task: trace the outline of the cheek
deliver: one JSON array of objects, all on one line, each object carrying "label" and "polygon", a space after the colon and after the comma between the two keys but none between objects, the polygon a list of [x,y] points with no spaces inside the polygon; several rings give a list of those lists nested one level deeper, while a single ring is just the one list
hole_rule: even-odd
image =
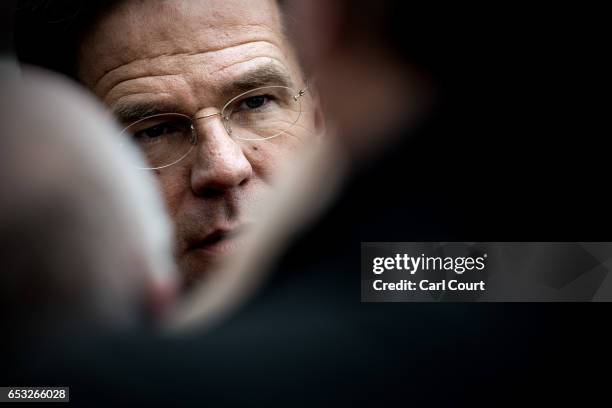
[{"label": "cheek", "polygon": [[250,163],[256,176],[268,181],[275,176],[286,163],[294,158],[303,144],[303,140],[297,138],[292,135],[285,135],[273,139],[258,141],[250,141],[242,144],[242,149],[246,157]]},{"label": "cheek", "polygon": [[158,181],[159,187],[162,193],[168,213],[174,221],[179,210],[182,200],[189,188],[189,173],[187,167],[173,166],[173,168],[164,169],[156,171],[156,177]]},{"label": "cheek", "polygon": [[264,159],[266,163],[262,163],[263,166],[274,166],[278,164],[282,164],[283,161],[290,160],[300,153],[301,149],[314,142],[317,137],[315,129],[314,116],[312,109],[308,109],[302,113],[299,121],[295,124],[283,134],[277,137],[266,140],[249,142],[243,145],[243,150],[246,148],[248,152],[256,158]]}]

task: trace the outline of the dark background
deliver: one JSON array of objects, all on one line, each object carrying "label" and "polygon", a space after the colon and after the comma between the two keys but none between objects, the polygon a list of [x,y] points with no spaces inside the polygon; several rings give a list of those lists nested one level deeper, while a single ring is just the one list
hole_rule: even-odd
[{"label": "dark background", "polygon": [[[70,385],[73,401],[92,400],[102,405],[115,401],[193,402],[290,405],[325,403],[349,405],[365,401],[376,407],[399,401],[403,405],[454,405],[479,402],[489,406],[520,404],[529,406],[574,403],[588,407],[598,397],[606,404],[611,338],[608,328],[611,310],[608,304],[361,304],[359,297],[359,254],[361,241],[610,241],[612,237],[609,197],[608,105],[604,57],[607,52],[603,10],[588,5],[526,4],[511,3],[504,5],[466,5],[435,8],[419,19],[404,7],[388,16],[390,45],[400,57],[429,71],[437,84],[439,97],[429,117],[377,160],[355,170],[338,201],[291,246],[276,268],[264,290],[239,313],[209,333],[196,333],[183,340],[152,340],[148,334],[93,341],[87,336],[58,344],[51,369],[29,358],[28,368],[10,373],[5,384],[34,377],[42,384]],[[55,354],[42,347],[39,355]]]}]

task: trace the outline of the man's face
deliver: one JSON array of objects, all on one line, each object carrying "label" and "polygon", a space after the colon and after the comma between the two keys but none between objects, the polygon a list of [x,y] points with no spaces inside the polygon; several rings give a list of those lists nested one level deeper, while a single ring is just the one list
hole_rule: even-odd
[{"label": "man's face", "polygon": [[[195,118],[218,112],[225,102],[242,92],[252,81],[252,88],[267,85],[287,85],[295,89],[304,88],[305,84],[292,51],[283,36],[278,8],[274,0],[131,1],[127,0],[103,16],[82,43],[79,65],[79,77],[118,117],[126,126],[142,117],[160,113],[179,113]],[[161,184],[169,212],[175,223],[177,234],[177,260],[188,281],[198,277],[223,257],[236,251],[240,244],[241,232],[254,222],[253,209],[271,188],[271,180],[280,165],[316,134],[314,107],[311,97],[304,97],[299,122],[285,134],[266,140],[242,140],[229,135],[219,115],[193,120],[198,139],[195,148],[177,164],[155,171]]]}]

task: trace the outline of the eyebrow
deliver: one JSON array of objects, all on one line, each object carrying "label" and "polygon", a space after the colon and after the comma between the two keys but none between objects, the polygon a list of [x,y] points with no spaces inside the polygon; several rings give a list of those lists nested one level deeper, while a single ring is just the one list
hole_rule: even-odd
[{"label": "eyebrow", "polygon": [[119,103],[111,109],[113,115],[121,124],[126,125],[147,117],[159,114],[175,112],[180,113],[178,106],[168,104],[163,102],[149,101],[143,101],[141,102],[135,102]]},{"label": "eyebrow", "polygon": [[[258,87],[271,86],[281,86],[293,88],[294,84],[289,74],[279,68],[274,64],[270,63],[248,71],[235,80],[218,88],[218,91],[223,98],[228,100],[242,93]],[[168,101],[141,101],[139,102],[120,102],[111,107],[112,114],[121,123],[125,125],[153,115],[168,113],[185,113],[176,102]]]},{"label": "eyebrow", "polygon": [[223,92],[225,93],[244,92],[254,88],[266,86],[283,86],[293,88],[294,86],[292,79],[287,73],[280,69],[274,64],[266,64],[247,72],[238,79],[227,86],[225,90],[230,92]]}]

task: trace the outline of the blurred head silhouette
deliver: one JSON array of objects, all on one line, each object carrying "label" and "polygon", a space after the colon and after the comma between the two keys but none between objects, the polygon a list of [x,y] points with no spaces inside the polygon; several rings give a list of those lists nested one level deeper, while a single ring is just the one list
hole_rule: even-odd
[{"label": "blurred head silhouette", "polygon": [[47,73],[29,70],[22,77],[15,67],[2,63],[3,93],[0,105],[2,136],[0,142],[0,250],[3,272],[0,277],[0,309],[3,316],[3,333],[12,333],[17,337],[57,331],[78,330],[91,326],[108,327],[130,327],[161,311],[164,304],[172,295],[176,282],[172,254],[171,230],[161,200],[148,173],[140,173],[128,165],[129,160],[139,160],[136,151],[120,146],[116,130],[95,103],[69,83]]},{"label": "blurred head silhouette", "polygon": [[357,0],[343,0],[331,2],[322,0],[305,1],[289,0],[287,4],[287,13],[291,22],[287,29],[297,46],[304,65],[316,80],[324,111],[344,150],[354,159],[360,160],[373,154],[389,144],[391,135],[398,129],[411,129],[428,108],[433,96],[433,87],[429,69],[421,64],[430,55],[440,51],[436,48],[428,49],[426,44],[435,44],[435,25],[431,17],[440,18],[438,13],[427,12],[424,8],[394,0],[373,1]]}]

